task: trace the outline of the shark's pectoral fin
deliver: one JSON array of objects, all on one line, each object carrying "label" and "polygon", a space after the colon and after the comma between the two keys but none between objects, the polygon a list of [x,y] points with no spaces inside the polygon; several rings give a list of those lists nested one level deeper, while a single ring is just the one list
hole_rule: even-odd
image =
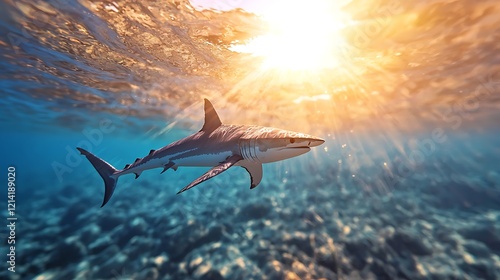
[{"label": "shark's pectoral fin", "polygon": [[263,175],[263,171],[262,164],[248,161],[242,161],[238,164],[242,167],[246,169],[249,174],[251,178],[251,184],[250,189],[252,189],[258,186],[258,185],[261,181]]},{"label": "shark's pectoral fin", "polygon": [[239,161],[243,159],[242,156],[238,155],[235,155],[228,157],[225,161],[214,167],[197,179],[189,184],[189,185],[180,190],[177,194],[181,193],[207,180],[225,171]]}]

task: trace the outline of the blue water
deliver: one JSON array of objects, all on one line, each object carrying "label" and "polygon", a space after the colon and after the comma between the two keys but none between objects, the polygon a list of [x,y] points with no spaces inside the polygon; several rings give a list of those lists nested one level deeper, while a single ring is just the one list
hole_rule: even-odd
[{"label": "blue water", "polygon": [[[399,3],[395,13],[377,17],[390,3],[372,0],[368,6],[356,0],[344,8],[356,23],[342,30],[347,44],[341,66],[283,80],[289,73],[261,72],[260,59],[230,50],[230,43],[256,37],[264,30],[257,16],[240,11],[195,11],[186,1],[142,2],[130,0],[107,3],[88,1],[1,1],[0,6],[0,81],[1,171],[7,176],[9,166],[16,169],[15,272],[9,271],[8,255],[12,248],[3,245],[1,279],[500,279],[500,156],[499,135],[500,11],[495,1],[420,1],[417,6]],[[203,122],[203,98],[210,98],[224,123],[263,125],[298,131],[324,138],[327,142],[300,157],[265,165],[263,181],[255,190],[248,190],[250,179],[245,169],[236,167],[178,196],[176,192],[205,172],[206,168],[181,168],[160,174],[161,169],[144,172],[139,179],[123,176],[110,203],[100,209],[104,190],[101,178],[75,147],[83,147],[119,168],[155,150],[199,130]],[[7,222],[7,191],[2,191],[2,218]],[[3,228],[0,235],[6,245],[12,232]]]}]

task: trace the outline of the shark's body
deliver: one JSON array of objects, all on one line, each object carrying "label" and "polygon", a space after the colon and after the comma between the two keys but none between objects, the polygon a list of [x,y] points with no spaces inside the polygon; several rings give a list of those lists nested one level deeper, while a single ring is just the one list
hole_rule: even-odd
[{"label": "shark's body", "polygon": [[205,98],[205,124],[199,132],[172,143],[158,150],[151,150],[147,156],[137,159],[134,163],[126,165],[124,169],[118,170],[100,158],[81,148],[76,148],[87,158],[100,174],[105,183],[105,193],[102,207],[108,202],[112,195],[119,177],[126,174],[135,174],[136,180],[144,170],[156,168],[163,168],[162,173],[171,168],[175,170],[180,166],[207,166],[214,167],[177,193],[181,193],[223,172],[232,166],[240,166],[246,169],[251,177],[251,188],[255,188],[260,182],[262,178],[262,164],[281,160],[297,156],[308,152],[310,148],[325,143],[322,139],[305,134],[268,127],[240,125],[223,125],[211,103]]}]

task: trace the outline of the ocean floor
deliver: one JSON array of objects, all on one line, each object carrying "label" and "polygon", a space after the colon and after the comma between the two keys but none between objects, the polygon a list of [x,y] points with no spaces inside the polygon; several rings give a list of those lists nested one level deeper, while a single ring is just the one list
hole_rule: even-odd
[{"label": "ocean floor", "polygon": [[[109,204],[100,209],[102,191],[100,177],[88,177],[47,195],[47,190],[38,190],[29,195],[29,205],[20,205],[19,224],[17,273],[0,272],[1,279],[282,279],[500,279],[500,202],[499,173],[490,171],[481,178],[457,175],[444,177],[442,169],[422,166],[422,175],[412,175],[389,190],[359,188],[360,183],[347,173],[312,170],[308,176],[291,171],[285,180],[275,181],[271,168],[266,168],[267,181],[254,190],[249,190],[247,174],[241,169],[232,170],[180,195],[175,194],[181,186],[170,180],[157,181],[155,176],[142,176],[137,180],[122,180]],[[184,170],[162,176],[190,177],[202,169]]]}]

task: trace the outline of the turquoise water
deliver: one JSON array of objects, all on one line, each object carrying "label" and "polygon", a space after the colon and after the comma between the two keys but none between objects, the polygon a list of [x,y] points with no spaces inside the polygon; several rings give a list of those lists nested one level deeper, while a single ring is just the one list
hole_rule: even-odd
[{"label": "turquoise water", "polygon": [[[1,279],[500,279],[500,189],[499,102],[499,9],[495,1],[422,1],[414,5],[373,0],[366,4],[355,1],[345,7],[355,23],[342,30],[346,42],[340,67],[309,74],[262,72],[259,58],[230,50],[230,45],[262,34],[262,23],[256,16],[242,11],[196,11],[185,1],[150,2],[122,1],[107,3],[88,1],[1,1],[0,6],[0,83],[1,167],[6,177],[10,166],[15,168],[15,272],[8,271],[12,230],[3,229]],[[203,122],[203,97],[211,100],[225,124],[254,124],[298,131],[324,138],[327,142],[300,157],[265,165],[263,182],[251,191],[246,170],[236,167],[180,195],[175,193],[205,172],[207,168],[183,167],[160,174],[161,169],[146,171],[136,181],[133,176],[122,176],[114,195],[106,207],[100,208],[104,190],[101,178],[75,147],[83,147],[119,168],[155,150],[199,130]],[[8,224],[7,183],[5,179],[2,218]]]}]

